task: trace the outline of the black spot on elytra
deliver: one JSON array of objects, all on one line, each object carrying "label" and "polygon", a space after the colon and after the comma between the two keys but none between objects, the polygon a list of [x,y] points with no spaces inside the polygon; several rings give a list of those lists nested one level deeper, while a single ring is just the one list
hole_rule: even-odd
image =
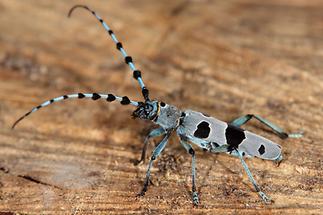
[{"label": "black spot on elytra", "polygon": [[202,121],[202,122],[198,124],[197,128],[194,133],[194,136],[198,138],[207,138],[209,136],[210,132],[210,130],[209,123],[205,121]]},{"label": "black spot on elytra", "polygon": [[64,95],[63,98],[66,99],[69,97],[66,95]]},{"label": "black spot on elytra", "polygon": [[226,129],[225,135],[226,137],[227,143],[229,146],[228,151],[231,151],[238,148],[238,146],[246,137],[243,129],[240,128],[232,125],[228,124],[228,126]]},{"label": "black spot on elytra", "polygon": [[265,146],[263,145],[261,145],[258,150],[258,152],[261,154],[259,155],[263,155],[265,152]]}]

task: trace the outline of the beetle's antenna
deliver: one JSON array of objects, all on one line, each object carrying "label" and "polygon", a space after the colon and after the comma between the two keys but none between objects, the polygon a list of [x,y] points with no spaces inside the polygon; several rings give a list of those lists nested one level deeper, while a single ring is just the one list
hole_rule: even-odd
[{"label": "beetle's antenna", "polygon": [[121,97],[113,95],[114,94],[109,94],[89,93],[75,93],[77,94],[73,94],[65,95],[48,100],[36,107],[35,107],[21,117],[12,125],[12,129],[14,129],[17,124],[26,117],[32,113],[37,111],[42,108],[56,102],[68,99],[76,98],[80,99],[87,98],[91,98],[92,100],[105,99],[109,102],[115,101],[115,100],[119,101],[122,105],[126,105],[130,104],[134,106],[138,106],[139,104],[140,103],[131,100],[126,96]]},{"label": "beetle's antenna", "polygon": [[111,29],[106,23],[100,16],[96,14],[96,12],[92,10],[88,7],[84,5],[76,5],[70,9],[68,15],[69,18],[71,16],[73,11],[77,8],[83,8],[87,10],[92,13],[101,24],[108,33],[116,45],[116,48],[120,51],[123,56],[125,60],[125,63],[129,65],[130,68],[133,72],[133,76],[138,82],[141,88],[142,94],[145,100],[145,101],[149,101],[149,90],[146,88],[141,76],[141,71],[136,69],[135,65],[134,65],[132,57],[128,55],[123,47],[122,43],[119,41]]}]

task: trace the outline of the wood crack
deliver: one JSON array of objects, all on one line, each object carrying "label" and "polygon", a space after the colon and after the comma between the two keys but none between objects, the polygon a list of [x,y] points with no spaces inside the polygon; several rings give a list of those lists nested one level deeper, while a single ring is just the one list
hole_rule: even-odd
[{"label": "wood crack", "polygon": [[31,182],[47,186],[53,187],[57,189],[64,190],[61,187],[54,185],[44,182],[32,177],[33,176],[25,175],[17,175],[17,177],[22,178]]}]

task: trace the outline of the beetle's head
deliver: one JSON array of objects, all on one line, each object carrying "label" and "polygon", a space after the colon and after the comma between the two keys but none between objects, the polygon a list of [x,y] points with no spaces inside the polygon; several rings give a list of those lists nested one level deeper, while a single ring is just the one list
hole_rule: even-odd
[{"label": "beetle's head", "polygon": [[132,115],[133,117],[142,119],[153,120],[157,117],[159,113],[159,106],[158,101],[154,100],[152,101],[146,101],[145,103],[141,102],[139,104],[137,108],[133,113]]}]

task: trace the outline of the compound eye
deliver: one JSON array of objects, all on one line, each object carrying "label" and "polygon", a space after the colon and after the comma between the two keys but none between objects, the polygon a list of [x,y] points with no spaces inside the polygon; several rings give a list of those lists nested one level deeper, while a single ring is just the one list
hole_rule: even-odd
[{"label": "compound eye", "polygon": [[154,108],[150,105],[146,105],[145,108],[146,113],[147,112],[151,112],[153,109]]}]

